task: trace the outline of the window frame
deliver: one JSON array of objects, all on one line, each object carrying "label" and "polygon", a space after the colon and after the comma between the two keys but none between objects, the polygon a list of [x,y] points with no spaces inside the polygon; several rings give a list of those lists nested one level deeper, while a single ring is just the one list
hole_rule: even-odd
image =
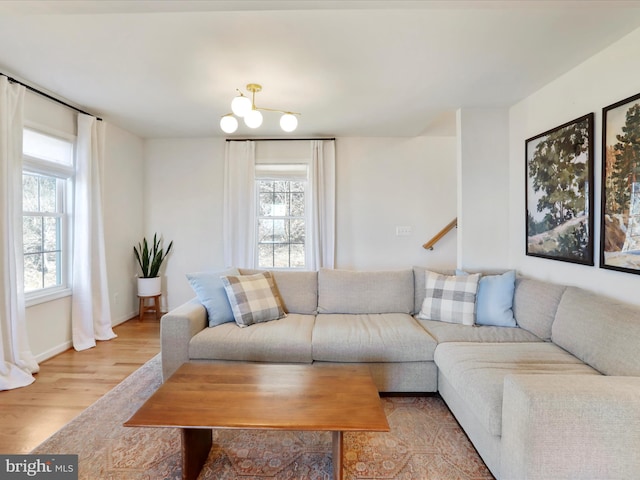
[{"label": "window frame", "polygon": [[[257,268],[262,269],[294,271],[305,271],[308,267],[309,245],[309,229],[310,215],[309,202],[310,188],[308,174],[308,166],[306,162],[298,161],[294,163],[284,162],[272,162],[261,164],[256,164],[256,174],[254,182],[256,204],[254,223],[256,231],[255,242],[255,258],[254,262]],[[302,218],[304,222],[304,228],[305,232],[303,248],[304,256],[304,266],[275,267],[266,267],[260,266],[260,241],[259,228],[260,220],[265,219],[279,219],[292,220]],[[278,181],[299,182],[303,184],[304,204],[304,216],[264,216],[260,214],[260,194],[265,192],[260,191],[260,182],[273,182]],[[260,167],[268,169],[283,170],[282,174],[272,173],[262,176],[258,174]],[[304,167],[305,173],[304,178],[299,175],[301,167]],[[292,245],[290,242],[282,245]],[[297,176],[294,172],[298,172]]]},{"label": "window frame", "polygon": [[[55,217],[60,218],[60,260],[59,267],[60,285],[24,292],[25,306],[29,307],[72,295],[72,270],[71,241],[73,233],[72,218],[73,190],[75,171],[76,136],[47,127],[29,122],[25,122],[24,129],[33,131],[37,133],[69,142],[72,146],[72,166],[63,165],[52,161],[29,155],[23,153],[23,159],[22,176],[26,174],[52,178],[56,179],[57,205],[57,212],[32,212],[22,209],[22,219],[26,216]],[[23,263],[25,257],[24,244],[23,246]]]}]

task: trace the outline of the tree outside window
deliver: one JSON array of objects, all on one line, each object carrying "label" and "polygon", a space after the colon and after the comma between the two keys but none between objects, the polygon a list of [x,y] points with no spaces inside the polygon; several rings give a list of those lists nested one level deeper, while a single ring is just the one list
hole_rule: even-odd
[{"label": "tree outside window", "polygon": [[305,255],[306,223],[305,218],[305,198],[306,182],[302,181],[276,180],[258,180],[257,184],[258,194],[258,268],[304,268],[306,264]]}]

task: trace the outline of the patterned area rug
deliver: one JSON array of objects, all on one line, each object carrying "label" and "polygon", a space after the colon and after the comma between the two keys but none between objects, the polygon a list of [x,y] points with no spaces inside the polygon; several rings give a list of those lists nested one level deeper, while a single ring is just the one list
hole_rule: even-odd
[{"label": "patterned area rug", "polygon": [[[126,428],[121,426],[161,384],[160,357],[156,356],[93,405],[35,449],[32,453],[47,454],[79,454],[79,475],[81,479],[138,480],[181,479],[180,434],[176,428]],[[383,397],[384,408],[392,431],[388,433],[344,433],[345,479],[450,480],[481,480],[493,478],[440,397]],[[214,445],[198,480],[326,480],[331,478],[331,434],[327,432],[299,432],[232,430],[218,430],[213,432]]]}]

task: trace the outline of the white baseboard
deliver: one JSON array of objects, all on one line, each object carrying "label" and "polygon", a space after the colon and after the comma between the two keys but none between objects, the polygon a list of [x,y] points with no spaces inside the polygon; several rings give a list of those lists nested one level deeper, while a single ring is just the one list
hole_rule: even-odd
[{"label": "white baseboard", "polygon": [[72,348],[72,341],[68,341],[40,354],[35,357],[37,362],[40,363],[53,357],[71,348]]},{"label": "white baseboard", "polygon": [[123,315],[116,319],[112,319],[112,326],[116,326],[121,324],[133,318],[138,316],[138,312],[137,311],[133,311]]},{"label": "white baseboard", "polygon": [[[40,363],[68,350],[73,347],[73,343],[70,339],[69,341],[65,342],[46,351],[35,356],[36,361]],[[138,315],[137,311],[133,311],[126,314],[117,319],[113,320],[112,326],[116,326],[129,320],[137,316]]]}]

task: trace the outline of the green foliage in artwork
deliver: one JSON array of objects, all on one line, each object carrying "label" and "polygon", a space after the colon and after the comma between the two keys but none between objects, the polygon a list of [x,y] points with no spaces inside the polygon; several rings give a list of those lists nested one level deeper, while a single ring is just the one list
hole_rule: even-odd
[{"label": "green foliage in artwork", "polygon": [[625,122],[621,133],[616,135],[616,144],[607,148],[607,173],[605,181],[607,214],[627,214],[631,197],[631,186],[640,176],[640,103],[636,103],[627,110]]},{"label": "green foliage in artwork", "polygon": [[589,232],[586,217],[572,220],[550,230],[543,230],[543,225],[538,225],[538,230],[534,235],[529,237],[528,242],[529,253],[558,256],[565,259],[578,261],[589,260],[591,254],[589,246]]},{"label": "green foliage in artwork", "polygon": [[536,206],[538,212],[546,212],[545,219],[537,224],[537,229],[545,228],[549,230],[577,216],[586,209],[588,177],[588,163],[574,160],[588,150],[588,136],[589,130],[588,119],[582,121],[552,132],[537,144],[531,160],[528,164],[528,173],[534,191],[541,193]]},{"label": "green foliage in artwork", "polygon": [[552,216],[553,215],[548,214],[540,221],[536,221],[530,213],[529,211],[527,214],[527,220],[528,226],[527,231],[529,236],[533,236],[542,233],[552,230],[555,226],[555,221]]},{"label": "green foliage in artwork", "polygon": [[564,258],[579,260],[584,260],[586,257],[588,249],[588,230],[587,225],[581,222],[559,235],[557,241],[557,253]]}]

